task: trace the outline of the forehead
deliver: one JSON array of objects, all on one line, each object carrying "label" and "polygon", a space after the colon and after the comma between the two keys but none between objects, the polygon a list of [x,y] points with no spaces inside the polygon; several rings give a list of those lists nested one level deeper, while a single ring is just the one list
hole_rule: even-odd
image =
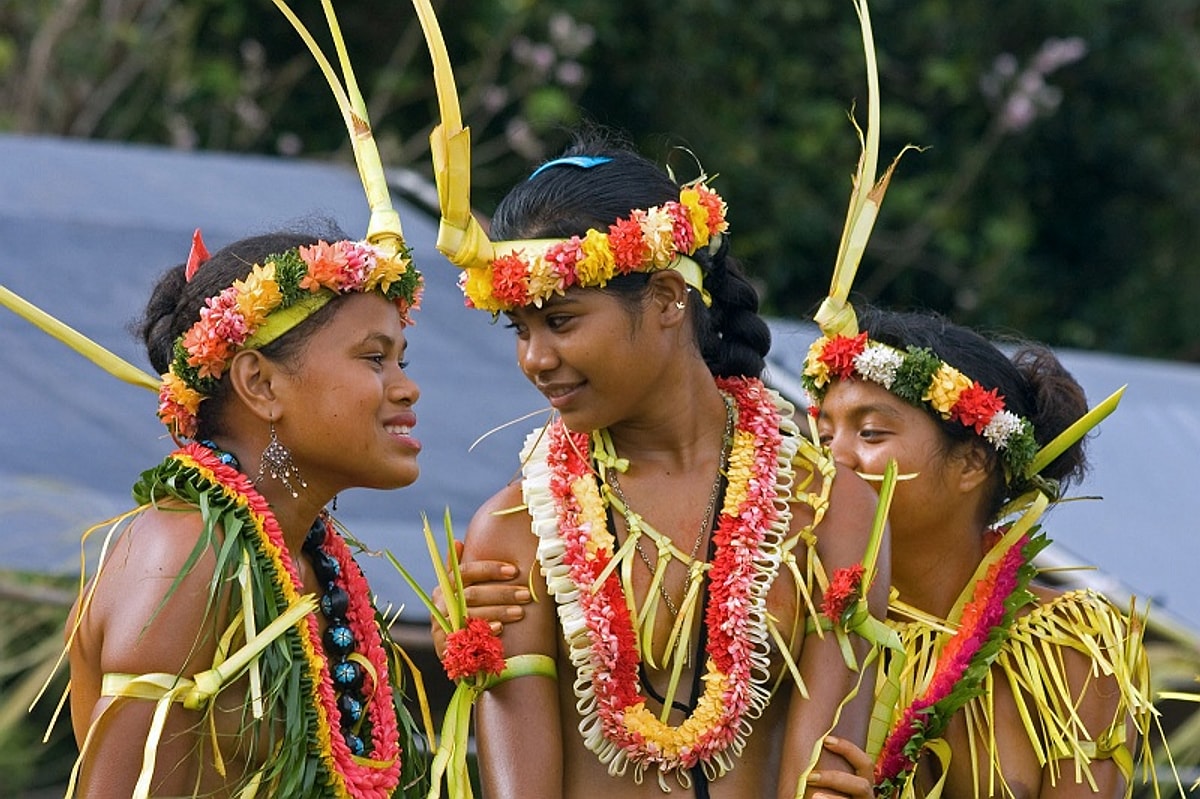
[{"label": "forehead", "polygon": [[882,386],[870,381],[854,379],[834,380],[829,386],[820,407],[820,417],[859,415],[870,413],[879,413],[899,417],[905,417],[911,415],[925,415],[922,411],[912,406]]},{"label": "forehead", "polygon": [[340,301],[333,317],[327,326],[333,335],[350,339],[357,339],[382,335],[398,341],[404,342],[404,332],[403,317],[397,305],[376,292],[347,295]]}]

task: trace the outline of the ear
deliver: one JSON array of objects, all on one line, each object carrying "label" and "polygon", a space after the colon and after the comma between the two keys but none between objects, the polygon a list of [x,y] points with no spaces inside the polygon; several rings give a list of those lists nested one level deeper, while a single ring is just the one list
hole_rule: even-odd
[{"label": "ear", "polygon": [[974,442],[968,442],[960,446],[955,459],[957,467],[956,478],[959,489],[964,493],[969,493],[975,490],[989,479],[991,467],[994,461],[980,443]]},{"label": "ear", "polygon": [[669,269],[651,273],[648,289],[652,308],[667,327],[679,326],[686,317],[687,305],[693,297],[682,276],[677,272]]},{"label": "ear", "polygon": [[238,352],[231,361],[229,368],[229,376],[233,392],[252,413],[266,421],[275,421],[280,417],[281,403],[276,382],[280,374],[278,366],[257,350],[249,349]]}]

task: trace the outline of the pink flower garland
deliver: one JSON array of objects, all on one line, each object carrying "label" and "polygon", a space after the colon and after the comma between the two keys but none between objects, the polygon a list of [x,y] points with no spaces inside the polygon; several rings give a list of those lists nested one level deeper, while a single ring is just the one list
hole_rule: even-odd
[{"label": "pink flower garland", "polygon": [[673,759],[662,744],[631,728],[627,715],[645,703],[639,689],[639,662],[634,625],[615,570],[595,591],[591,590],[614,554],[591,534],[597,520],[586,519],[575,492],[597,492],[590,462],[580,453],[589,453],[589,434],[568,432],[559,420],[551,429],[549,443],[550,488],[557,508],[557,534],[565,548],[563,563],[567,565],[590,643],[591,683],[604,736],[640,767],[657,763],[660,769],[689,768],[727,749],[744,731],[746,710],[755,704],[752,677],[756,659],[749,630],[753,613],[760,622],[762,597],[752,596],[754,577],[767,557],[762,548],[767,531],[778,515],[776,481],[781,440],[779,413],[764,386],[754,379],[718,380],[719,387],[733,396],[738,408],[738,433],[752,437],[752,467],[745,481],[743,501],[732,516],[723,508],[713,538],[716,551],[709,573],[709,601],[704,614],[708,634],[706,692],[691,720],[694,725],[706,698],[712,718],[701,724]]},{"label": "pink flower garland", "polygon": [[[373,743],[370,760],[354,757],[330,720],[341,718],[315,614],[309,614],[303,621],[306,633],[301,640],[314,690],[313,704],[317,712],[318,725],[316,746],[339,797],[358,799],[387,799],[398,785],[401,763],[399,732],[387,662],[367,582],[345,542],[327,518],[324,550],[340,564],[342,586],[350,598],[346,618],[362,655],[370,662],[379,680],[373,682],[370,671],[364,669],[363,694],[369,698],[367,705]],[[209,475],[225,492],[249,510],[259,534],[257,544],[270,559],[278,574],[287,574],[290,582],[279,581],[275,587],[288,603],[296,600],[304,589],[276,518],[267,502],[244,474],[219,460],[207,447],[191,442],[173,456]]]},{"label": "pink flower garland", "polygon": [[[926,741],[941,734],[956,708],[944,706],[957,697],[964,701],[976,692],[998,647],[994,646],[985,651],[985,643],[1005,636],[1015,610],[1008,601],[1022,586],[1021,573],[1027,562],[1023,549],[1030,539],[1026,536],[1011,546],[988,570],[984,578],[976,582],[971,601],[964,606],[957,630],[944,646],[939,656],[928,689],[905,709],[885,741],[876,763],[875,776],[876,791],[881,796],[890,796],[897,792],[923,752]],[[972,685],[959,685],[968,671],[977,666]]]}]

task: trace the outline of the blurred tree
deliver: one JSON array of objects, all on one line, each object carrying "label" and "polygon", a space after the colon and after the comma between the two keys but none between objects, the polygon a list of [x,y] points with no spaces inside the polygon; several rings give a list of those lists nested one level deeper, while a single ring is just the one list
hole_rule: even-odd
[{"label": "blurred tree", "polygon": [[[882,74],[884,155],[912,142],[926,148],[901,162],[857,287],[875,303],[939,309],[968,324],[1023,333],[1055,344],[1200,361],[1200,272],[1192,263],[1200,240],[1200,5],[1196,0],[1016,0],[1000,5],[982,0],[873,0],[872,9]],[[681,0],[670,2],[559,0],[552,4],[522,0],[445,0],[438,6],[476,146],[476,201],[486,213],[510,183],[559,147],[580,115],[627,130],[641,149],[687,175],[697,167],[676,145],[695,152],[730,203],[736,245],[774,313],[805,316],[825,290],[858,146],[847,115],[865,95],[861,48],[851,5],[845,0]],[[149,141],[182,146],[306,155],[346,151],[323,83],[288,26],[267,0],[0,0],[0,129]],[[409,3],[363,0],[338,4],[387,163],[428,173],[426,138],[434,107],[426,57]],[[316,0],[293,0],[314,28],[321,28]]]}]

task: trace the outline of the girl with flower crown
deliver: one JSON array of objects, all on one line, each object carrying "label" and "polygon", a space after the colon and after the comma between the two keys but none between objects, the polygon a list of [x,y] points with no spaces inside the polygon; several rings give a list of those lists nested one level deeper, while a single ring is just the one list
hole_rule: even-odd
[{"label": "girl with flower crown", "polygon": [[423,769],[402,702],[399,662],[347,538],[324,507],[341,491],[352,487],[399,488],[417,479],[420,443],[413,435],[418,387],[405,373],[407,313],[417,302],[420,280],[403,247],[351,241],[334,230],[333,235],[271,234],[234,242],[209,258],[198,238],[190,262],[170,269],[156,286],[139,329],[154,368],[163,374],[159,414],[181,446],[160,465],[144,473],[134,492],[141,507],[115,521],[96,576],[82,592],[68,626],[71,719],[82,753],[70,788],[86,796],[191,796],[384,797],[404,793]]},{"label": "girl with flower crown", "polygon": [[[502,315],[515,336],[518,365],[553,407],[551,422],[531,433],[521,457],[523,477],[500,490],[471,520],[463,555],[464,581],[500,560],[518,566],[509,586],[528,585],[539,599],[503,631],[505,655],[543,655],[556,669],[495,684],[478,701],[477,736],[483,785],[489,796],[656,796],[669,790],[699,797],[794,796],[823,787],[836,790],[850,769],[826,734],[864,742],[871,692],[849,699],[870,668],[852,671],[834,635],[806,625],[823,599],[814,572],[859,562],[867,548],[875,504],[873,491],[853,474],[817,458],[791,419],[792,407],[760,381],[770,337],[753,290],[729,254],[724,203],[702,180],[680,186],[659,168],[628,150],[585,132],[563,157],[544,165],[503,199],[491,223],[497,255],[465,269],[461,281],[468,305]],[[870,588],[876,613],[882,606],[887,584],[886,567]],[[860,658],[867,649],[853,636],[849,646]]]},{"label": "girl with flower crown", "polygon": [[1009,356],[981,335],[933,315],[866,310],[857,314],[860,333],[823,336],[812,345],[804,379],[817,404],[812,408],[820,438],[838,461],[864,474],[880,474],[892,458],[909,478],[898,483],[890,510],[893,585],[899,596],[890,611],[908,657],[892,663],[895,693],[887,694],[896,709],[869,778],[881,796],[1027,797],[1130,796],[1135,778],[1134,756],[1153,722],[1146,663],[1137,624],[1091,590],[1063,592],[1034,582],[1033,556],[1047,542],[1013,512],[1028,497],[1054,499],[1086,466],[1081,439],[1050,460],[1036,453],[1088,413],[1083,390],[1047,348],[1025,344]]}]

